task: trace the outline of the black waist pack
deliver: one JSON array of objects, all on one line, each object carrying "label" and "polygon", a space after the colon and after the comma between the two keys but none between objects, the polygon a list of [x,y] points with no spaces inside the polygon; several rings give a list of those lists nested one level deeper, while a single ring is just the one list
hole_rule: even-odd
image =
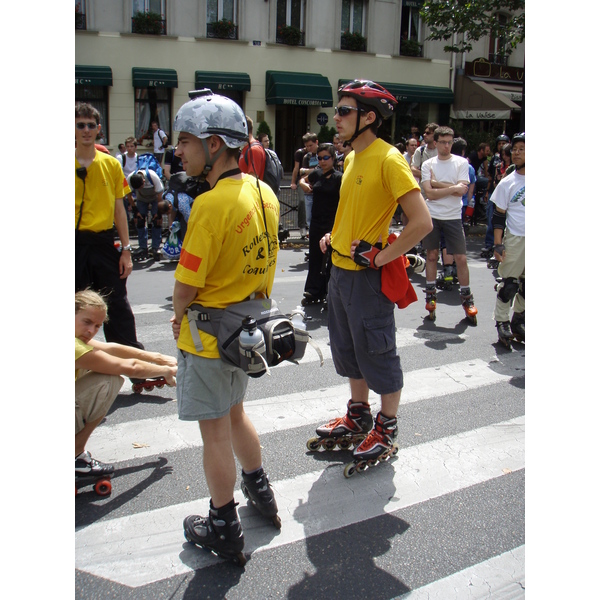
[{"label": "black waist pack", "polygon": [[[273,299],[264,298],[248,300],[231,305],[224,309],[211,308],[195,303],[188,307],[187,313],[191,334],[197,351],[201,351],[203,347],[198,331],[199,329],[216,337],[220,358],[230,364],[240,367],[251,377],[259,377],[265,374],[270,374],[270,368],[286,360],[296,362],[303,358],[308,342],[317,350],[323,365],[322,353],[305,329],[294,327],[291,318],[281,312]],[[239,339],[242,328],[242,322],[248,315],[256,321],[257,328],[262,332],[262,339],[250,348],[240,346]]]}]

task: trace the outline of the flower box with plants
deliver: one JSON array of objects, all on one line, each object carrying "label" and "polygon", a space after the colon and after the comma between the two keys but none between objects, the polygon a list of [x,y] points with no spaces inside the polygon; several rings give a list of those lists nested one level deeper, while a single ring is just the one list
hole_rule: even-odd
[{"label": "flower box with plants", "polygon": [[276,42],[291,45],[304,45],[304,32],[298,28],[291,26],[286,25],[284,26],[280,25],[277,29],[277,35]]},{"label": "flower box with plants", "polygon": [[207,24],[207,37],[226,39],[237,39],[237,28],[233,21],[227,19],[224,19],[208,23]]},{"label": "flower box with plants", "polygon": [[341,40],[341,49],[345,50],[365,52],[366,50],[367,41],[366,38],[357,32],[352,32],[346,31],[342,33]]},{"label": "flower box with plants", "polygon": [[160,14],[154,12],[149,11],[145,12],[137,12],[132,18],[132,33],[142,34],[161,35],[165,34],[165,23]]}]

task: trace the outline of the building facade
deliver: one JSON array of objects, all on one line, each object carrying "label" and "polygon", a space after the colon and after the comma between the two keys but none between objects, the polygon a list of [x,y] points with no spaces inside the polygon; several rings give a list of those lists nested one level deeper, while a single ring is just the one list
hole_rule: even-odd
[{"label": "building facade", "polygon": [[[393,119],[386,123],[384,134],[393,144],[408,134],[415,123],[422,129],[427,122],[449,123],[452,119],[476,122],[485,129],[485,121],[511,122],[519,117],[524,51],[517,49],[498,73],[497,59],[489,53],[490,40],[481,40],[470,54],[460,59],[443,51],[443,43],[426,41],[427,32],[419,20],[419,0],[76,0],[75,51],[75,99],[92,102],[102,113],[104,143],[112,152],[123,139],[132,135],[149,147],[151,140],[150,120],[157,118],[161,127],[173,141],[172,123],[177,110],[188,98],[188,91],[204,87],[233,98],[256,124],[264,121],[271,131],[275,149],[287,171],[292,169],[294,151],[301,146],[301,136],[309,130],[318,133],[322,126],[332,127],[337,88],[343,82],[357,78],[372,79],[384,85],[400,102]],[[514,90],[505,78],[507,71],[514,75]]]}]

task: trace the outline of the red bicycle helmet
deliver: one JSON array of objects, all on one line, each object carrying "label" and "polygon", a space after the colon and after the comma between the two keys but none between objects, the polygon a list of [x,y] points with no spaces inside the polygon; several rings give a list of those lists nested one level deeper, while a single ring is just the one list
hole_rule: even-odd
[{"label": "red bicycle helmet", "polygon": [[397,104],[396,98],[380,85],[370,80],[355,80],[341,86],[338,90],[338,100],[344,96],[352,96],[359,102],[372,108],[379,114],[382,119],[388,119],[393,113],[394,108]]}]

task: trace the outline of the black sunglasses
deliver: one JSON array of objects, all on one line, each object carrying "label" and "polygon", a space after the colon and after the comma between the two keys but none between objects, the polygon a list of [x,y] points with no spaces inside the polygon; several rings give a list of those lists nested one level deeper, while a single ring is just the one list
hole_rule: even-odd
[{"label": "black sunglasses", "polygon": [[317,157],[319,161],[322,161],[331,159],[331,156],[329,155],[322,155],[324,156],[319,156]]},{"label": "black sunglasses", "polygon": [[83,130],[87,128],[87,129],[92,130],[96,129],[99,125],[95,123],[85,122],[79,122],[76,124],[76,128],[80,130]]}]

